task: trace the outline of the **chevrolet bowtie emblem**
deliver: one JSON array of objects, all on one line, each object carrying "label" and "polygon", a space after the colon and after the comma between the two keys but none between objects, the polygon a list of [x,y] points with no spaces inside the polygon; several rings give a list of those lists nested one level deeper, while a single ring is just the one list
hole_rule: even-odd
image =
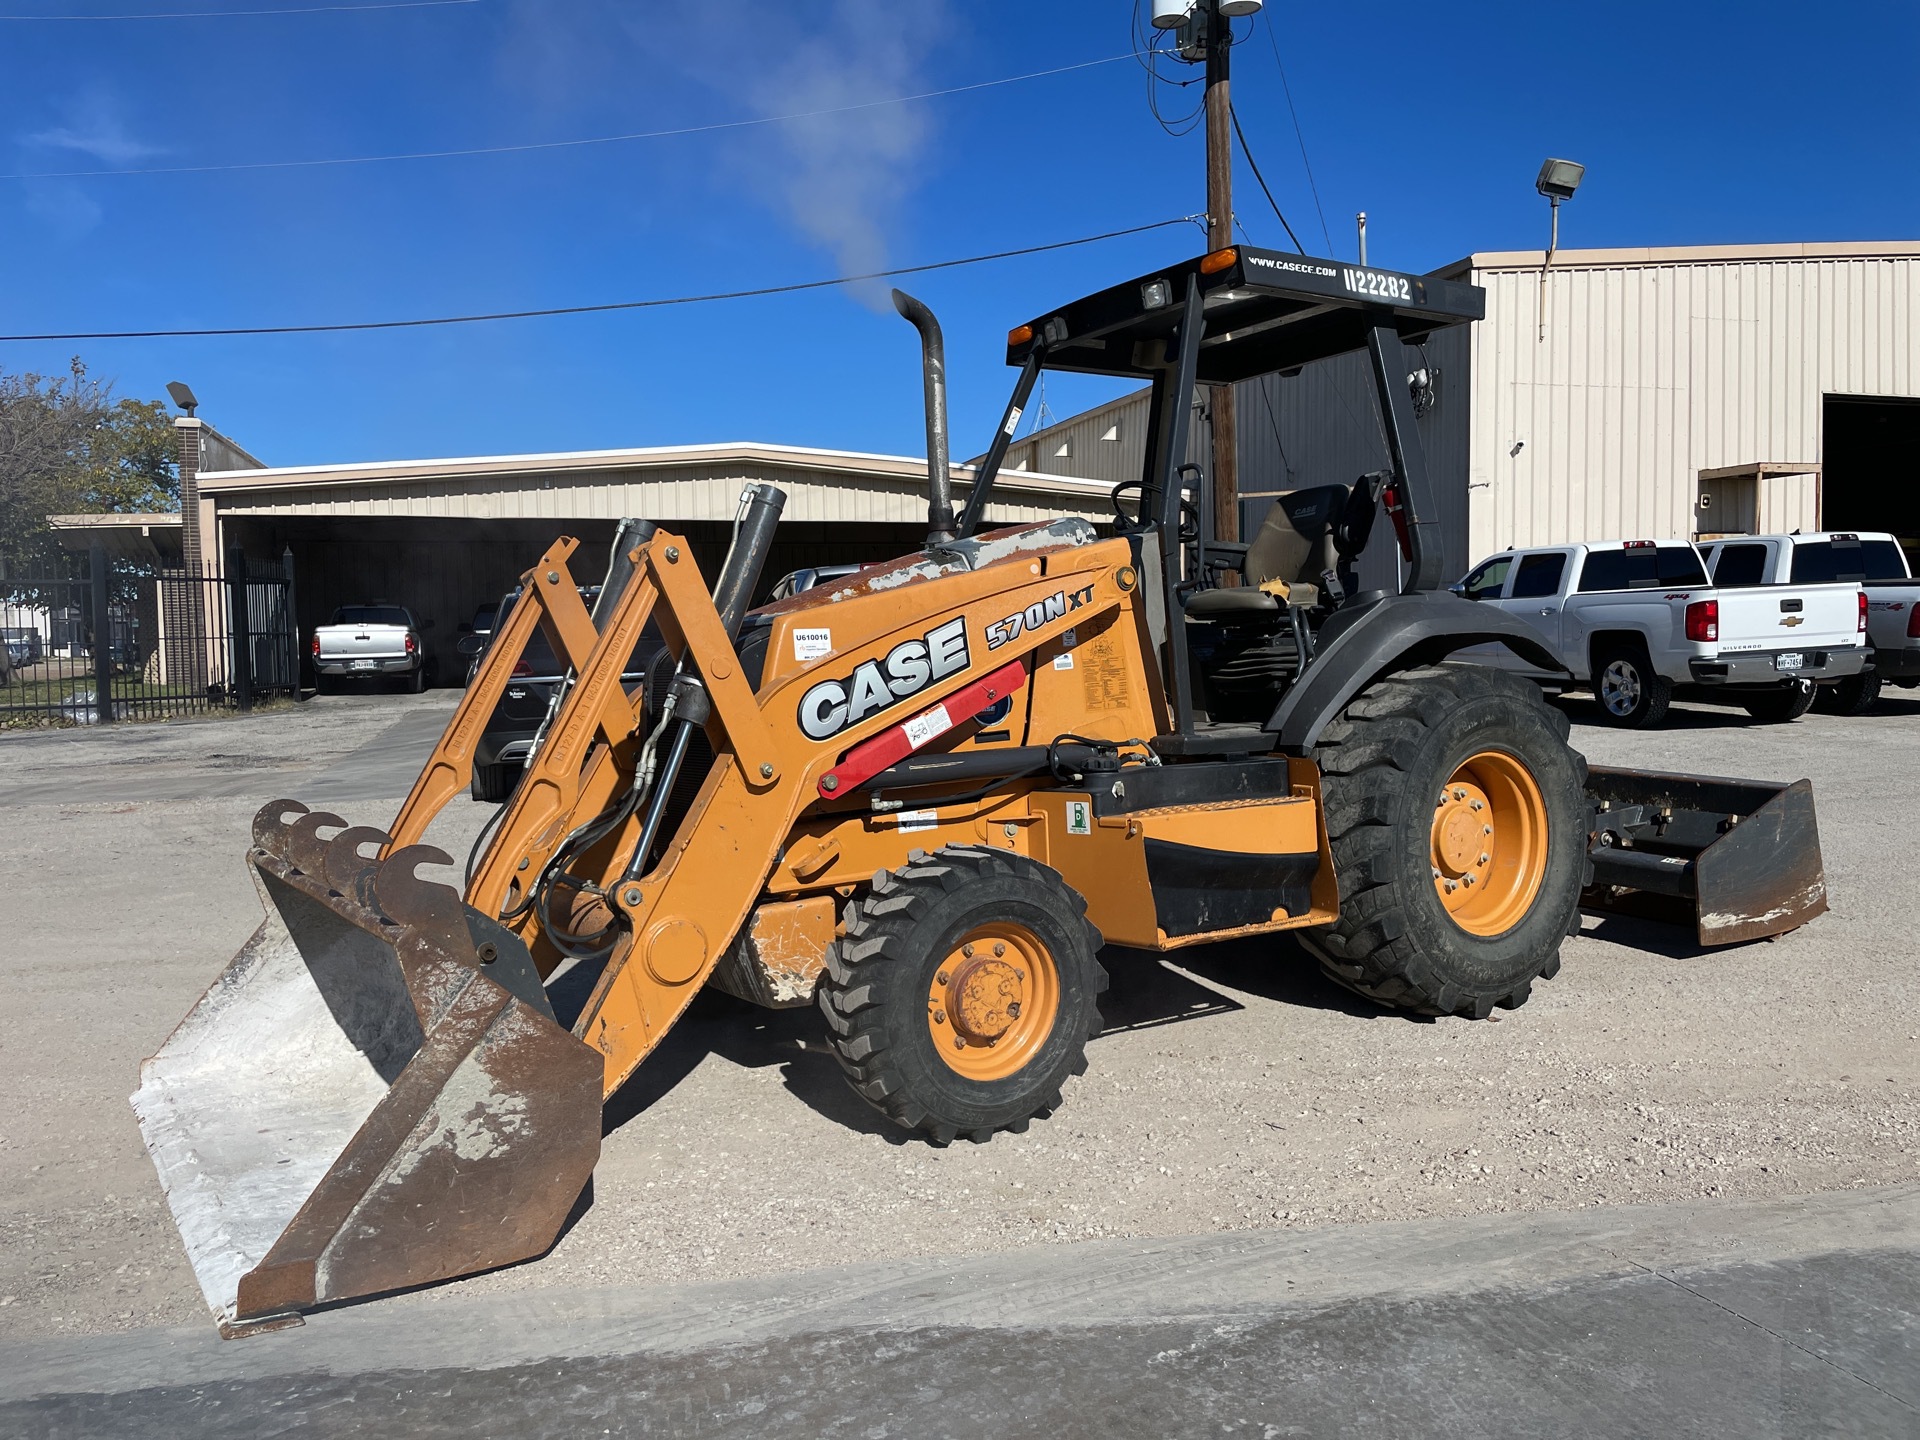
[{"label": "chevrolet bowtie emblem", "polygon": [[1803,617],[1798,615],[1789,615],[1784,617],[1780,620],[1780,624],[1787,627],[1796,627],[1803,623]]}]

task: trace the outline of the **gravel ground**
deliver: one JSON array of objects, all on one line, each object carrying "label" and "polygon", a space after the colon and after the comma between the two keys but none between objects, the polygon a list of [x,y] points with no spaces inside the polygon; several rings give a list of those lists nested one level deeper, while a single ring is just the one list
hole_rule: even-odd
[{"label": "gravel ground", "polygon": [[[764,1013],[707,995],[611,1106],[592,1202],[547,1258],[435,1291],[471,1296],[526,1287],[727,1279],[887,1257],[980,1253],[1054,1242],[1719,1197],[1766,1197],[1912,1181],[1920,1172],[1920,1045],[1910,915],[1916,900],[1903,821],[1920,807],[1920,702],[1896,697],[1877,715],[1755,727],[1741,713],[1677,706],[1672,727],[1647,735],[1600,730],[1574,702],[1575,742],[1596,762],[1815,782],[1834,912],[1784,939],[1703,955],[1675,931],[1589,918],[1559,977],[1495,1022],[1419,1021],[1382,1013],[1326,984],[1284,938],[1180,952],[1176,963],[1110,950],[1109,1028],[1060,1112],[1025,1135],[939,1150],[892,1132],[845,1089],[809,1011]],[[453,695],[332,698],[249,720],[0,738],[0,883],[11,921],[0,963],[0,1092],[0,1338],[196,1323],[206,1316],[126,1103],[138,1068],[259,921],[242,857],[253,811],[277,794],[335,803],[355,821],[387,822]],[[459,802],[433,836],[460,854],[484,811]]]}]

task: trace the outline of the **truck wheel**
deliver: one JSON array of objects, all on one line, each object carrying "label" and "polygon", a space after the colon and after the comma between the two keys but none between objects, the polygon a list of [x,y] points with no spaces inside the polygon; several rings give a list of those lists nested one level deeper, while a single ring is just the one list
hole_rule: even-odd
[{"label": "truck wheel", "polygon": [[904,868],[876,874],[871,890],[848,905],[841,935],[829,948],[815,996],[836,1054],[854,1090],[880,1113],[942,1145],[961,1135],[982,1143],[1000,1128],[1019,1132],[1060,1105],[1063,1082],[1086,1069],[1085,1043],[1100,1031],[1097,995],[1106,988],[1106,973],[1095,957],[1102,939],[1085,917],[1085,902],[1055,871],[1024,857],[983,847],[949,846],[932,855],[916,852]]},{"label": "truck wheel", "polygon": [[1757,722],[1769,724],[1783,723],[1795,720],[1807,713],[1814,703],[1817,686],[1811,681],[1797,681],[1775,689],[1745,696],[1740,701],[1741,707]]},{"label": "truck wheel", "polygon": [[1396,674],[1363,690],[1327,728],[1315,751],[1341,904],[1340,919],[1315,935],[1331,978],[1377,1001],[1417,1013],[1478,1018],[1525,1002],[1535,979],[1554,976],[1586,876],[1585,759],[1567,745],[1568,722],[1525,681],[1498,670],[1445,664]]},{"label": "truck wheel", "polygon": [[1851,716],[1864,715],[1874,707],[1881,695],[1882,679],[1878,673],[1866,672],[1841,680],[1833,686],[1816,686],[1813,708],[1823,713]]},{"label": "truck wheel", "polygon": [[1593,691],[1605,723],[1624,728],[1647,728],[1658,725],[1666,718],[1672,700],[1673,684],[1654,670],[1643,646],[1620,645],[1608,648],[1596,648],[1592,661]]},{"label": "truck wheel", "polygon": [[473,765],[469,789],[471,798],[476,802],[489,803],[503,803],[511,797],[523,772],[523,766],[508,763],[482,764]]}]

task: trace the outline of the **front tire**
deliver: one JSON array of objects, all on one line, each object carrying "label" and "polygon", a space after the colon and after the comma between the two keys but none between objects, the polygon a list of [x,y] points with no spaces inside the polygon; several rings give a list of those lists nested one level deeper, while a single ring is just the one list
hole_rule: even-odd
[{"label": "front tire", "polygon": [[1340,919],[1315,935],[1331,978],[1377,1001],[1417,1013],[1478,1018],[1525,1003],[1534,981],[1558,972],[1560,944],[1571,928],[1586,875],[1585,760],[1567,745],[1568,721],[1526,682],[1496,669],[1444,664],[1396,674],[1363,690],[1327,728],[1315,750],[1341,903]]},{"label": "front tire", "polygon": [[1593,682],[1592,689],[1605,723],[1622,728],[1648,728],[1659,725],[1668,714],[1673,694],[1673,683],[1654,670],[1644,647],[1620,646],[1596,650],[1592,663]]},{"label": "front tire", "polygon": [[1752,719],[1760,723],[1771,724],[1787,723],[1805,715],[1814,703],[1817,686],[1809,681],[1799,681],[1776,689],[1745,697],[1739,702]]},{"label": "front tire", "polygon": [[1096,958],[1101,936],[1085,918],[1085,902],[1056,872],[1026,857],[976,846],[949,846],[930,856],[919,852],[902,868],[876,875],[872,889],[848,905],[842,934],[829,948],[815,996],[837,1057],[855,1092],[888,1118],[943,1145],[962,1135],[981,1143],[999,1129],[1018,1131],[1059,1106],[1065,1080],[1086,1070],[1085,1043],[1100,1032],[1097,995],[1106,988],[1106,974]]}]

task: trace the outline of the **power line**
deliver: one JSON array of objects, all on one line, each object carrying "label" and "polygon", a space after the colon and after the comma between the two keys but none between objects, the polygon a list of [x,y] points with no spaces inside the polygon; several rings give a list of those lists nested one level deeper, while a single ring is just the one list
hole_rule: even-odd
[{"label": "power line", "polygon": [[1326,254],[1332,256],[1333,246],[1304,139],[1275,35],[1272,22],[1269,16],[1267,31],[1282,84],[1310,188],[1322,228],[1327,247]]},{"label": "power line", "polygon": [[107,15],[0,15],[0,22],[106,22],[289,16],[323,13],[348,13],[477,4],[481,0],[379,0],[379,2],[354,5],[321,5],[289,8],[216,11],[161,12]]},{"label": "power line", "polygon": [[1233,130],[1245,158],[1255,178],[1297,251],[1302,254],[1306,253],[1295,235],[1267,185],[1249,148],[1235,108],[1229,104],[1228,110]]},{"label": "power line", "polygon": [[223,337],[331,333],[403,329],[626,311],[782,295],[942,270],[1060,250],[1194,222],[1201,217],[1187,215],[1068,240],[867,273],[744,290],[621,302],[426,318],[326,324],[0,335],[0,342],[25,342]]},{"label": "power line", "polygon": [[300,160],[245,162],[202,165],[2,174],[0,180],[35,180],[214,173],[311,168],[526,153],[686,136],[812,119],[994,88],[1101,66],[1130,58],[1120,55],[937,90],[811,111],[651,131],[497,146]]}]

